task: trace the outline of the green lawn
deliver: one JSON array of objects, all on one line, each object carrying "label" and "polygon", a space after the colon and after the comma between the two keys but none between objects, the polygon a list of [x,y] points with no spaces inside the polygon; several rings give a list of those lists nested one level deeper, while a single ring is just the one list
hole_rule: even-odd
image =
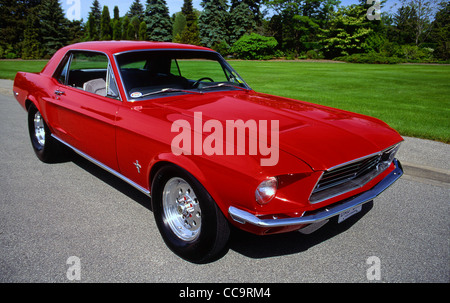
[{"label": "green lawn", "polygon": [[0,79],[9,79],[13,80],[17,71],[40,72],[49,60],[0,60]]},{"label": "green lawn", "polygon": [[[255,91],[273,94],[343,109],[376,117],[384,121],[404,135],[430,139],[450,143],[450,66],[438,65],[377,65],[303,62],[295,61],[230,61],[230,63]],[[47,61],[0,61],[0,78],[13,79],[17,70],[30,71],[40,71]]]},{"label": "green lawn", "polygon": [[278,95],[329,106],[369,115],[381,119],[404,135],[430,139],[450,143],[450,66],[438,65],[384,65],[331,63],[259,61],[230,61],[230,63],[255,91]]}]

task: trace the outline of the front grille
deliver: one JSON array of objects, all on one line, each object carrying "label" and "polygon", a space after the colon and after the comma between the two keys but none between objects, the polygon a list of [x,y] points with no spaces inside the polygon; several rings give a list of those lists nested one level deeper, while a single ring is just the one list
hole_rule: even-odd
[{"label": "front grille", "polygon": [[326,171],[322,175],[311,195],[310,200],[311,203],[316,203],[350,191],[363,186],[364,185],[388,168],[394,158],[395,154],[398,149],[399,145],[397,144],[379,153],[367,156],[336,167]]}]

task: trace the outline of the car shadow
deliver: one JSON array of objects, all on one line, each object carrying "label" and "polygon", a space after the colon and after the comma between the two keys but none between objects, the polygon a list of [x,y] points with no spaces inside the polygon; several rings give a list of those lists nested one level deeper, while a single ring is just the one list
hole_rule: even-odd
[{"label": "car shadow", "polygon": [[[362,206],[362,210],[341,223],[337,223],[337,219],[333,218],[320,229],[308,235],[294,231],[294,232],[261,236],[256,235],[240,230],[236,227],[232,227],[228,246],[215,258],[207,263],[216,261],[224,257],[230,249],[249,258],[260,259],[293,254],[300,253],[324,242],[344,232],[350,228],[356,223],[368,212],[373,208],[373,202],[368,202]],[[146,195],[124,181],[101,168],[82,157],[74,153],[70,156],[70,160],[76,165],[94,176],[152,212],[151,199]]]},{"label": "car shadow", "polygon": [[317,231],[307,235],[296,231],[287,233],[260,236],[252,234],[233,228],[232,233],[230,238],[229,249],[251,258],[259,259],[299,253],[307,250],[332,238],[344,232],[350,228],[364,216],[368,212],[373,208],[373,200],[363,205],[362,210],[358,213],[352,216],[341,223],[337,223],[337,218],[331,218],[330,221]]},{"label": "car shadow", "polygon": [[141,192],[129,184],[117,177],[84,158],[74,152],[70,157],[70,161],[82,169],[86,171],[102,181],[138,203],[152,212],[151,201],[150,197]]}]

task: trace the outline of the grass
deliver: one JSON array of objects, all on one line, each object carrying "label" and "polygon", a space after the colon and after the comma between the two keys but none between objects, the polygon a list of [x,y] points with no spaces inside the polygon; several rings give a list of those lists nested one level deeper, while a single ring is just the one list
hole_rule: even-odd
[{"label": "grass", "polygon": [[[384,121],[403,135],[435,140],[450,143],[450,66],[442,65],[385,65],[322,63],[295,61],[282,62],[278,61],[230,61],[230,63],[247,82],[256,91],[292,98],[342,109],[375,117]],[[13,79],[17,70],[38,72],[44,67],[46,61],[0,61],[0,78]]]},{"label": "grass", "polygon": [[294,61],[288,62],[266,61],[230,61],[231,64],[253,89],[260,92],[268,93],[338,108],[371,116],[381,119],[403,135],[429,139],[450,143],[450,66],[440,65],[386,65],[303,62]]},{"label": "grass", "polygon": [[40,72],[49,60],[0,60],[0,79],[9,79],[13,80],[18,70],[19,71],[36,72]]}]

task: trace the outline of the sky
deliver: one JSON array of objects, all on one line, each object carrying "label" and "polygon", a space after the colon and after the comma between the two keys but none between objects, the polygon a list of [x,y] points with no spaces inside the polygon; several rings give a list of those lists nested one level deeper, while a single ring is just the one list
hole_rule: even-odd
[{"label": "sky", "polygon": [[[89,11],[92,4],[93,0],[60,0],[60,1],[68,19],[73,20],[78,20],[82,18],[85,22],[87,20]],[[112,18],[113,10],[114,6],[118,5],[119,11],[119,15],[122,16],[128,11],[130,6],[133,2],[133,0],[123,0],[119,1],[115,0],[99,0],[101,7],[105,5],[108,6]],[[169,10],[171,15],[181,10],[184,0],[166,0]],[[344,5],[356,4],[359,3],[358,0],[341,0],[341,4]],[[193,0],[193,7],[199,10],[203,10],[200,4],[201,0]],[[398,0],[388,0],[386,7],[386,10],[394,4],[398,2]],[[139,1],[145,6],[146,0]]]}]

